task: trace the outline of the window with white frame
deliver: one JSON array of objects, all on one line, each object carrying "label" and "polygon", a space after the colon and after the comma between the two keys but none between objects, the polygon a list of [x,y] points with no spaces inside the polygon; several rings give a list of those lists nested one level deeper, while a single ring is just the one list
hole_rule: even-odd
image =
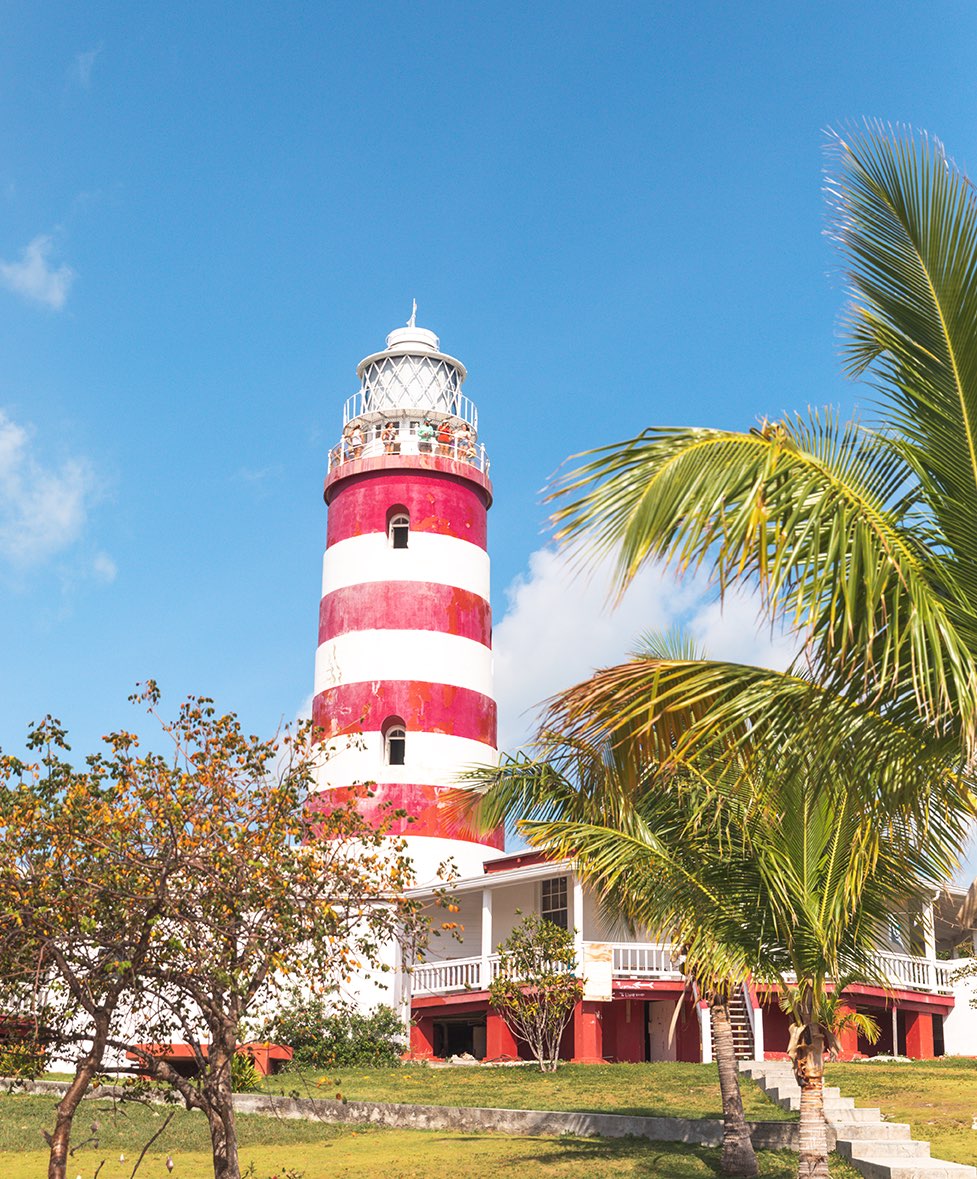
[{"label": "window with white frame", "polygon": [[563,877],[541,881],[540,913],[542,918],[550,921],[562,929],[568,929],[568,898],[567,879]]},{"label": "window with white frame", "polygon": [[388,529],[390,546],[395,549],[407,549],[409,544],[410,524],[409,515],[405,512],[399,512],[391,517]]},{"label": "window with white frame", "polygon": [[385,734],[385,760],[387,765],[396,766],[401,766],[405,764],[406,746],[406,733],[403,727],[397,725],[388,729]]}]

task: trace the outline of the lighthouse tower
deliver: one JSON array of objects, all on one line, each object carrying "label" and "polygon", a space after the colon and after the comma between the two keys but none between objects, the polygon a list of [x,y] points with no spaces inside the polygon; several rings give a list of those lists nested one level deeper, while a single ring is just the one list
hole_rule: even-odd
[{"label": "lighthouse tower", "polygon": [[462,875],[473,875],[502,845],[501,831],[484,837],[473,834],[444,812],[444,796],[467,766],[497,762],[486,515],[492,499],[485,448],[478,441],[476,408],[461,391],[467,369],[441,350],[437,335],[415,325],[416,307],[407,326],[389,333],[384,350],[366,357],[356,368],[362,387],[345,403],[342,441],[331,453],[324,492],[328,517],[312,716],[333,750],[318,769],[317,786],[323,792],[369,782],[375,795],[361,804],[369,816],[388,803],[412,816],[395,829],[406,838],[418,884],[433,881],[439,865],[450,857]]}]

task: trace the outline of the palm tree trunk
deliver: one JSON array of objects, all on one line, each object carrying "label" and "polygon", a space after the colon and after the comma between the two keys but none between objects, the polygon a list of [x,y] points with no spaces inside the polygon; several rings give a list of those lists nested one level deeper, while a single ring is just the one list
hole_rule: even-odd
[{"label": "palm tree trunk", "polygon": [[799,1156],[798,1179],[829,1179],[827,1140],[827,1130],[824,1112],[823,1084],[824,1046],[820,1029],[811,1028],[809,1044],[800,1048],[795,1068],[801,1088],[799,1135]]},{"label": "palm tree trunk", "polygon": [[722,1146],[721,1169],[726,1176],[751,1177],[758,1175],[758,1165],[745,1118],[739,1081],[739,1074],[726,998],[714,997],[710,1004],[714,1037],[714,1051],[719,1074],[724,1126]]}]

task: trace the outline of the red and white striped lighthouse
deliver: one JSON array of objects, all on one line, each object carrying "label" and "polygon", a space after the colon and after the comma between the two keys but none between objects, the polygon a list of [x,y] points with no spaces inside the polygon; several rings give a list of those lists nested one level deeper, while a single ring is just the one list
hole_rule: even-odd
[{"label": "red and white striped lighthouse", "polygon": [[375,796],[362,804],[372,813],[387,802],[405,810],[415,821],[398,825],[408,841],[418,883],[432,879],[439,864],[451,857],[463,875],[481,871],[482,862],[502,846],[501,832],[486,838],[475,837],[444,813],[443,796],[466,766],[496,762],[496,705],[493,692],[487,515],[492,496],[484,447],[478,442],[476,407],[460,391],[467,372],[459,361],[441,352],[437,335],[415,325],[413,314],[408,326],[389,333],[384,351],[366,357],[356,369],[362,387],[345,403],[343,441],[332,451],[323,495],[329,509],[315,673],[313,719],[334,742],[332,755],[320,766],[317,783],[322,792],[370,782]]}]

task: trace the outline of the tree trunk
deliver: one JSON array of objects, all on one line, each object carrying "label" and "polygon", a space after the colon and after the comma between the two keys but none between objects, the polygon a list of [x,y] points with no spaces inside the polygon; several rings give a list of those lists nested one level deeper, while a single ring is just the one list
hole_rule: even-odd
[{"label": "tree trunk", "polygon": [[829,1179],[827,1140],[827,1130],[824,1112],[823,1081],[824,1051],[823,1039],[819,1029],[812,1028],[809,1045],[801,1047],[795,1069],[801,1088],[799,1135],[800,1141],[798,1179]]},{"label": "tree trunk", "polygon": [[74,1078],[56,1108],[55,1128],[50,1138],[50,1149],[48,1169],[48,1179],[66,1179],[66,1175],[71,1132],[75,1114],[103,1060],[108,1032],[108,1019],[96,1018],[96,1029],[90,1050],[77,1066]]},{"label": "tree trunk", "polygon": [[758,1175],[758,1165],[745,1118],[739,1081],[739,1075],[726,999],[714,998],[710,1004],[714,1037],[715,1060],[718,1068],[724,1123],[721,1164],[722,1173],[729,1176],[752,1177]]},{"label": "tree trunk", "polygon": [[231,1060],[234,1050],[234,1041],[229,1049],[212,1042],[209,1051],[208,1065],[213,1071],[205,1092],[206,1109],[212,1142],[213,1162],[215,1179],[241,1179],[231,1085]]}]

